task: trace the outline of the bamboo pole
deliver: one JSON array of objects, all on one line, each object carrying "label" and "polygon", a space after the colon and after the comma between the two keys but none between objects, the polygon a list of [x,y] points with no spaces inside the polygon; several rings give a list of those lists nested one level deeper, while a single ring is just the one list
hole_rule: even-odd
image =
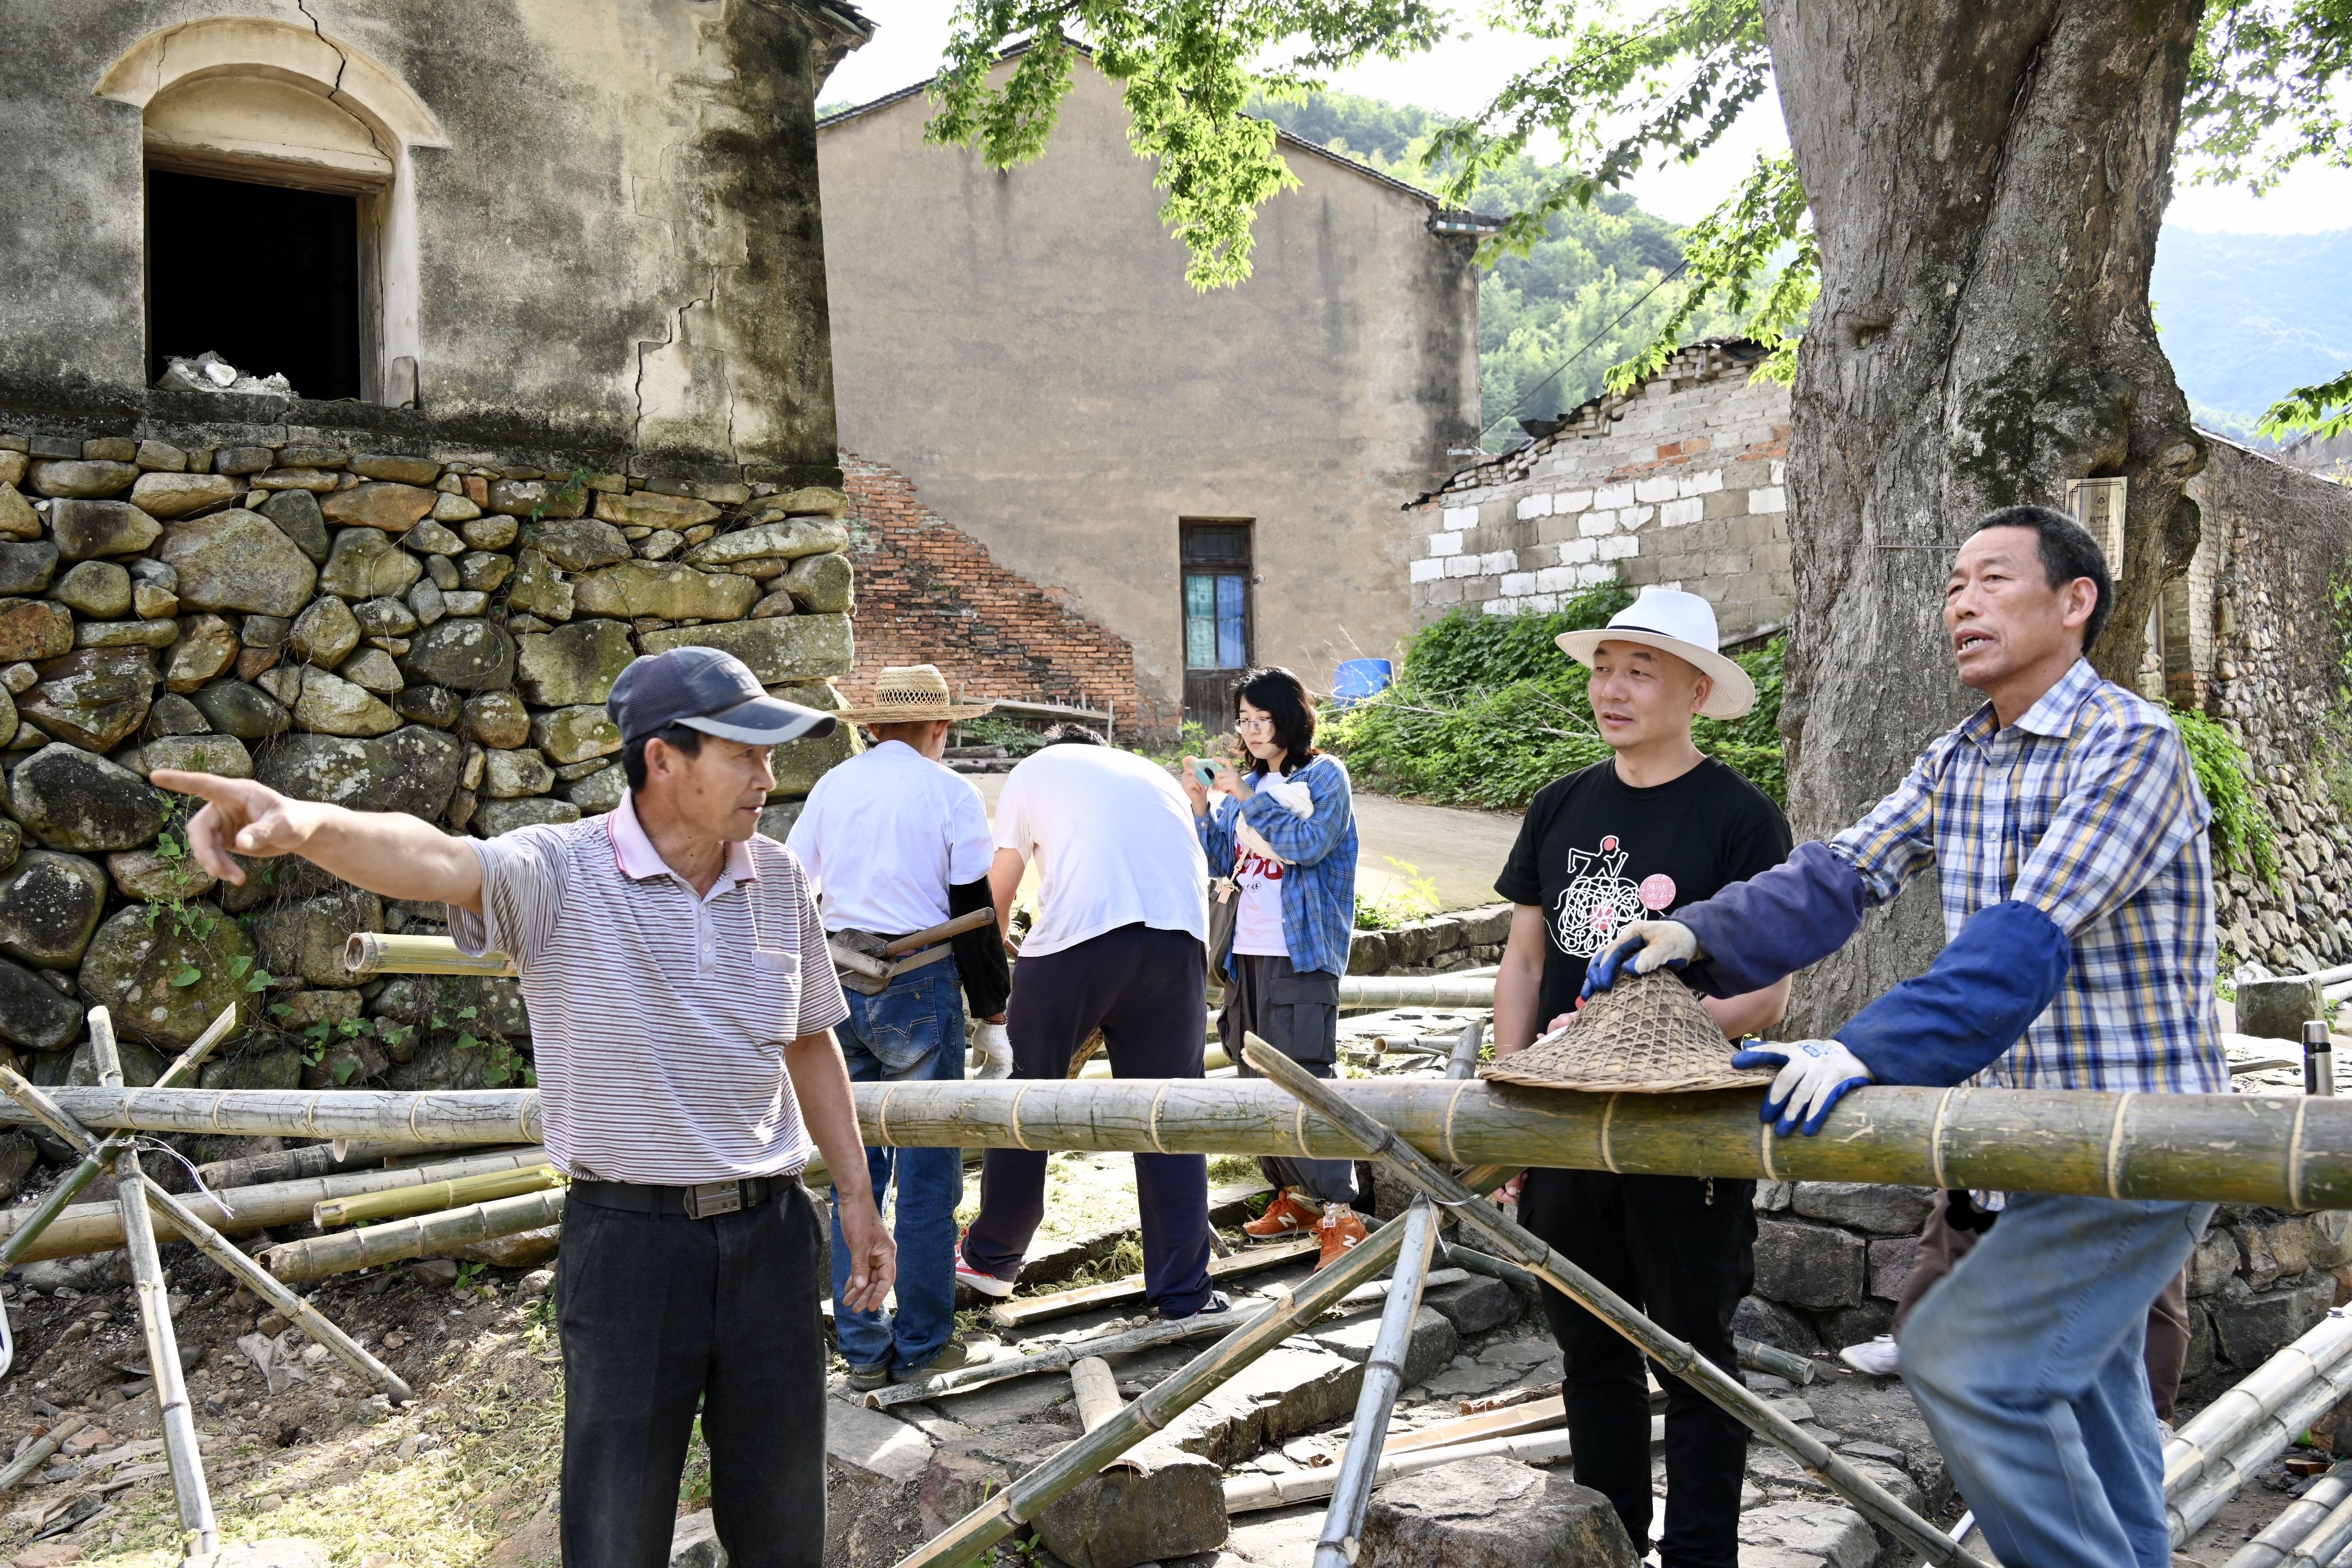
[{"label": "bamboo pole", "polygon": [[[135,1148],[123,1147],[113,1156],[118,1195],[164,1447],[182,1531],[183,1557],[218,1551],[218,1528],[209,1496],[168,1300],[168,1292],[147,1205],[147,1187]],[[109,1011],[101,1005],[89,1010],[88,1018],[91,1052],[101,1087],[121,1088],[123,1078]]]},{"label": "bamboo pole", "polygon": [[448,974],[512,977],[516,972],[509,956],[494,950],[477,956],[463,953],[448,937],[365,932],[352,932],[346,944],[344,961],[347,973],[366,977],[387,973]]},{"label": "bamboo pole", "polygon": [[[1099,1285],[1003,1301],[991,1308],[988,1315],[993,1326],[1009,1329],[1094,1309],[1143,1300],[1146,1289],[1144,1276],[1138,1274]],[[1234,1257],[1212,1258],[1206,1268],[1212,1279],[1233,1279],[1286,1265],[1319,1249],[1319,1242],[1311,1238],[1255,1249]]]},{"label": "bamboo pole", "polygon": [[2285,1568],[2331,1568],[2347,1549],[2352,1549],[2352,1500],[2341,1500],[2314,1527],[2285,1558]]},{"label": "bamboo pole", "polygon": [[2347,1359],[2307,1383],[2272,1415],[2253,1423],[2235,1447],[2215,1459],[2184,1485],[2166,1489],[2167,1512],[2171,1542],[2178,1546],[2195,1534],[2245,1484],[2286,1449],[2310,1425],[2352,1394],[2352,1359]]},{"label": "bamboo pole", "polygon": [[1494,1005],[1494,977],[1412,976],[1344,976],[1340,977],[1339,1002],[1343,1008],[1434,1007],[1490,1009]]},{"label": "bamboo pole", "polygon": [[518,1195],[265,1248],[257,1257],[279,1281],[301,1282],[385,1263],[407,1260],[460,1246],[536,1229],[560,1221],[566,1193],[562,1188]]},{"label": "bamboo pole", "polygon": [[2352,1317],[2331,1313],[2187,1421],[2165,1441],[2162,1454],[2164,1486],[2168,1494],[2192,1483],[2219,1458],[2234,1450],[2259,1424],[2274,1415],[2313,1383],[2352,1358]]},{"label": "bamboo pole", "polygon": [[[1571,1443],[1566,1431],[1548,1431],[1488,1437],[1439,1447],[1384,1451],[1371,1479],[1375,1488],[1392,1479],[1473,1458],[1502,1457],[1537,1465],[1550,1465],[1570,1457]],[[1339,1476],[1335,1466],[1276,1475],[1242,1477],[1225,1483],[1225,1500],[1228,1515],[1287,1507],[1329,1497]],[[1663,1416],[1652,1418],[1652,1444],[1663,1440]]]},{"label": "bamboo pole", "polygon": [[[1870,1086],[1847,1094],[1819,1137],[1780,1139],[1757,1118],[1762,1089],[1664,1095],[1575,1093],[1475,1083],[1377,1079],[1347,1082],[1347,1099],[1429,1156],[1453,1163],[1494,1163],[1643,1173],[1835,1181],[2261,1204],[2299,1209],[2352,1207],[2352,1099]],[[1044,1080],[877,1083],[852,1086],[866,1138],[877,1144],[1351,1157],[1349,1141],[1264,1080],[1128,1080],[1105,1085]]]},{"label": "bamboo pole", "polygon": [[28,1447],[0,1473],[0,1495],[16,1487],[61,1447],[65,1440],[89,1425],[87,1415],[77,1413],[66,1416]]},{"label": "bamboo pole", "polygon": [[366,1223],[446,1209],[561,1185],[565,1179],[541,1158],[541,1163],[509,1172],[484,1173],[457,1179],[436,1181],[417,1186],[325,1201],[314,1206],[313,1218],[320,1226]]},{"label": "bamboo pole", "polygon": [[1436,1239],[1433,1213],[1426,1197],[1415,1197],[1402,1222],[1402,1236],[1390,1294],[1365,1367],[1348,1447],[1314,1552],[1312,1568],[1349,1568],[1359,1554],[1359,1534],[1398,1392],[1402,1383],[1404,1363]]},{"label": "bamboo pole", "polygon": [[332,1141],[198,1165],[196,1174],[205,1185],[218,1189],[248,1186],[341,1173],[353,1168],[402,1163],[483,1151],[481,1145],[421,1145],[364,1141]]},{"label": "bamboo pole", "polygon": [[[328,1199],[410,1187],[446,1178],[506,1170],[543,1162],[544,1152],[535,1148],[523,1152],[478,1154],[433,1166],[350,1173],[203,1194],[192,1193],[184,1202],[191,1212],[217,1232],[242,1233],[309,1219],[318,1203]],[[117,1249],[125,1245],[120,1213],[112,1203],[73,1205],[24,1254],[27,1260]],[[0,1081],[12,1098],[31,1090],[57,1106],[57,1097],[37,1089],[12,1070],[0,1066]],[[11,1214],[0,1212],[0,1235],[10,1235]]]},{"label": "bamboo pole", "polygon": [[[408,1385],[319,1310],[270,1277],[257,1263],[229,1243],[176,1197],[142,1172],[139,1177],[151,1201],[163,1209],[165,1220],[184,1240],[297,1325],[395,1404],[405,1404],[415,1397]],[[54,1105],[37,1087],[26,1084],[7,1069],[0,1068],[0,1076],[11,1080],[7,1091],[39,1114],[45,1124],[71,1145],[87,1148],[95,1144],[91,1135]]]},{"label": "bamboo pole", "polygon": [[2352,1498],[2352,1460],[2336,1465],[2304,1494],[2229,1559],[2224,1568],[2276,1568],[2337,1505]]},{"label": "bamboo pole", "polygon": [[[421,1144],[507,1145],[542,1142],[537,1089],[405,1092],[388,1090],[239,1090],[60,1088],[53,1094],[58,1103],[87,1127],[217,1135],[370,1140]],[[0,1122],[26,1125],[31,1119],[18,1108],[0,1107]]]},{"label": "bamboo pole", "polygon": [[1651,1358],[1791,1456],[1824,1484],[1929,1563],[1982,1564],[1814,1436],[1757,1397],[1737,1380],[1662,1330],[1554,1248],[1504,1216],[1394,1132],[1254,1036],[1244,1035],[1245,1061],[1330,1122],[1354,1144],[1357,1156],[1379,1159],[1423,1195],[1452,1209],[1462,1225],[1488,1237],[1501,1256],[1513,1258],[1643,1349]]},{"label": "bamboo pole", "polygon": [[[1382,1271],[1394,1257],[1405,1227],[1390,1225],[1273,1302],[1265,1311],[1226,1335],[1093,1432],[1086,1434],[899,1561],[897,1568],[939,1568],[965,1562],[987,1551],[1146,1436],[1164,1429],[1170,1421]],[[1469,1173],[1467,1183],[1481,1193],[1498,1185],[1510,1173],[1496,1166]]]}]

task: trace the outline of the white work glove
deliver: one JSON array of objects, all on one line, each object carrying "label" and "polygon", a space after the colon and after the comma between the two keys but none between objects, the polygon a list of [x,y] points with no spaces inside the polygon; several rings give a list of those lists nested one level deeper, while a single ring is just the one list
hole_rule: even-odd
[{"label": "white work glove", "polygon": [[1642,921],[1628,925],[1616,942],[1590,963],[1579,1001],[1612,986],[1629,963],[1633,975],[1646,975],[1663,967],[1682,968],[1702,956],[1695,933],[1686,926],[1675,921]]},{"label": "white work glove", "polygon": [[1007,1079],[1013,1069],[1013,1057],[1006,1025],[981,1021],[976,1026],[973,1043],[982,1058],[982,1067],[975,1076],[980,1081]]},{"label": "white work glove", "polygon": [[1785,1138],[1801,1125],[1807,1137],[1817,1133],[1831,1109],[1850,1089],[1874,1080],[1870,1069],[1836,1039],[1811,1039],[1781,1044],[1754,1043],[1736,1053],[1731,1063],[1735,1068],[1779,1068],[1759,1120],[1776,1123],[1775,1133]]}]

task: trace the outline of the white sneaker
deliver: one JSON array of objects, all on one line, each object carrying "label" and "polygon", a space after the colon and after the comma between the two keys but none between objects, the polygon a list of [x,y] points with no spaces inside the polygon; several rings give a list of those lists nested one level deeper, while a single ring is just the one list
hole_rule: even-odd
[{"label": "white sneaker", "polygon": [[1899,1370],[1898,1344],[1891,1335],[1880,1335],[1868,1342],[1847,1346],[1839,1352],[1841,1360],[1855,1370],[1876,1376],[1893,1375]]}]

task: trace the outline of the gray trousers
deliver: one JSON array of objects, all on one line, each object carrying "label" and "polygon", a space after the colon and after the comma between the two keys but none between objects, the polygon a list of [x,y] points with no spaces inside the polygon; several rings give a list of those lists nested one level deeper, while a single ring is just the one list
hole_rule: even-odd
[{"label": "gray trousers", "polygon": [[[1243,1033],[1254,1033],[1319,1078],[1333,1078],[1336,1064],[1339,976],[1322,971],[1297,972],[1287,957],[1234,954],[1219,1025],[1221,1039],[1242,1077],[1259,1077],[1242,1058]],[[1323,1203],[1356,1204],[1358,1193],[1353,1162],[1263,1156],[1257,1163],[1276,1187],[1298,1189]]]}]

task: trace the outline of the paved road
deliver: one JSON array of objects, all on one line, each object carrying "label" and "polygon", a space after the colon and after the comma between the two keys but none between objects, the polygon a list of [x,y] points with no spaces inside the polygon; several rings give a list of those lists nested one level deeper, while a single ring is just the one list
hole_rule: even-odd
[{"label": "paved road", "polygon": [[[1442,909],[1452,910],[1496,902],[1493,885],[1518,830],[1518,816],[1415,804],[1385,796],[1358,795],[1356,801],[1360,839],[1359,891],[1372,898],[1400,888],[1408,878],[1398,863],[1415,867],[1418,876],[1434,882]],[[992,813],[1007,774],[973,775]]]}]

